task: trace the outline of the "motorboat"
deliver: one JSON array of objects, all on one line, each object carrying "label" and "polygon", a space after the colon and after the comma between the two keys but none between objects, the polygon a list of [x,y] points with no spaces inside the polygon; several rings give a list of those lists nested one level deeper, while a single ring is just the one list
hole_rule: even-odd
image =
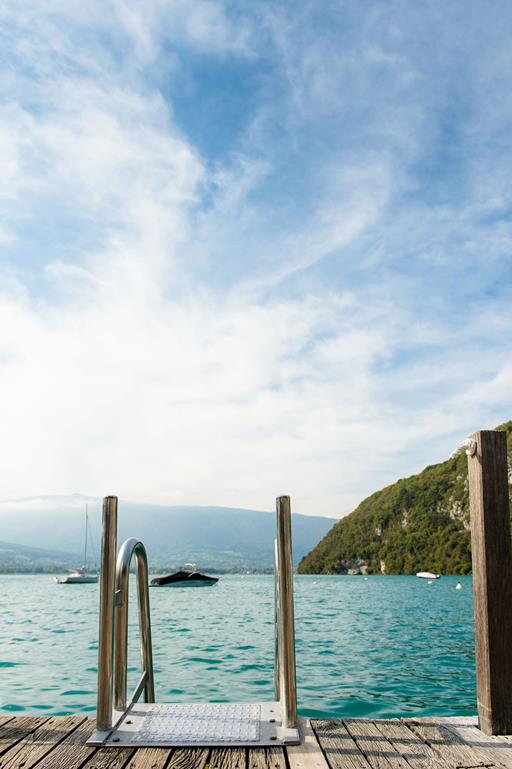
[{"label": "motorboat", "polygon": [[175,573],[152,579],[150,583],[151,586],[168,587],[200,587],[213,586],[218,582],[218,578],[202,574],[196,571],[179,571]]},{"label": "motorboat", "polygon": [[88,531],[88,507],[86,504],[85,515],[85,541],[84,566],[80,568],[69,569],[67,575],[55,577],[55,581],[59,584],[80,584],[97,583],[99,578],[98,574],[88,571],[87,564]]},{"label": "motorboat", "polygon": [[430,580],[439,579],[441,575],[440,574],[436,574],[429,572],[418,572],[417,574],[416,572],[416,577]]},{"label": "motorboat", "polygon": [[55,577],[55,581],[59,584],[75,584],[98,583],[98,574],[88,573],[86,569],[82,568],[83,569],[70,569],[67,575]]}]

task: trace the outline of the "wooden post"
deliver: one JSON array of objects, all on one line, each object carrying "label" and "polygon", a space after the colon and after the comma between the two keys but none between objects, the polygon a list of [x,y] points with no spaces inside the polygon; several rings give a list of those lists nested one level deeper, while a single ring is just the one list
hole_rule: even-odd
[{"label": "wooden post", "polygon": [[512,734],[512,554],[509,512],[507,455],[506,433],[502,431],[481,431],[471,436],[476,442],[476,452],[468,457],[468,472],[472,549],[478,712],[480,729],[487,734]]}]

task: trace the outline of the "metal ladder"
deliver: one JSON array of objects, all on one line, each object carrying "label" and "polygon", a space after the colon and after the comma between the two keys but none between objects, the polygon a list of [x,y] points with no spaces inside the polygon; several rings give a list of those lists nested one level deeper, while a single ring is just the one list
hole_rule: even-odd
[{"label": "metal ladder", "polygon": [[[297,713],[290,498],[282,495],[276,499],[277,527],[275,546],[275,657],[274,661],[275,701],[252,703],[171,703],[155,704],[147,557],[143,542],[134,538],[124,541],[116,558],[118,500],[114,495],[103,499],[102,558],[101,562],[97,708],[96,729],[87,744],[122,747],[241,746],[271,746],[296,744],[300,742]],[[128,598],[130,565],[134,557],[136,562],[142,674],[131,698],[127,699]],[[145,703],[138,703],[143,692]]]}]

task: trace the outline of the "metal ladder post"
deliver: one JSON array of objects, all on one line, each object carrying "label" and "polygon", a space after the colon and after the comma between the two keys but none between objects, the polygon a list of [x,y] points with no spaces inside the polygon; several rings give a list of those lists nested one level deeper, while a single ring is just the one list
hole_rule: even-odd
[{"label": "metal ladder post", "polygon": [[97,732],[111,731],[112,727],[113,660],[114,644],[114,594],[117,542],[117,521],[118,499],[114,496],[108,496],[103,499],[103,521],[101,555],[99,628],[97,714]]},{"label": "metal ladder post", "polygon": [[285,728],[295,728],[297,724],[296,667],[295,656],[294,606],[293,597],[293,572],[291,526],[291,505],[289,496],[279,496],[276,501],[277,525],[277,534],[275,546],[276,562],[275,592],[276,610],[275,678],[276,686],[276,700],[281,704],[282,712],[282,723]]},{"label": "metal ladder post", "polygon": [[[129,539],[121,546],[116,562],[118,501],[116,496],[104,497],[100,587],[100,611],[98,657],[98,685],[96,729],[88,744],[103,744],[106,738],[124,717],[127,711],[144,692],[146,702],[154,702],[154,683],[152,654],[147,555],[143,543],[136,539]],[[142,675],[128,703],[126,694],[127,682],[128,617],[129,576],[132,557],[136,559]]]}]

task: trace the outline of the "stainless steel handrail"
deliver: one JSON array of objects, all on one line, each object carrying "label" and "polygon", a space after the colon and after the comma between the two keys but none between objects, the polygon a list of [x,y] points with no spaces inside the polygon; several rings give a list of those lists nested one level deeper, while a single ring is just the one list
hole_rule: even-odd
[{"label": "stainless steel handrail", "polygon": [[143,542],[134,538],[125,541],[119,551],[116,569],[116,593],[114,643],[114,708],[123,711],[127,706],[127,668],[129,575],[132,558],[136,558],[136,567],[138,598],[140,637],[140,649],[142,669],[142,677],[131,698],[131,702],[135,703],[144,689],[146,702],[154,702],[154,683],[152,653],[147,554]]},{"label": "stainless steel handrail", "polygon": [[276,556],[277,577],[276,586],[277,640],[276,649],[276,677],[280,683],[275,691],[282,708],[282,723],[285,728],[295,728],[297,724],[297,707],[294,618],[293,587],[293,570],[291,536],[291,513],[290,496],[281,496],[276,499],[277,523]]},{"label": "stainless steel handrail", "polygon": [[98,659],[97,732],[107,732],[113,729],[113,700],[116,711],[126,709],[128,610],[128,593],[130,565],[134,555],[136,559],[142,668],[142,675],[132,695],[131,702],[135,702],[144,690],[146,702],[154,702],[154,684],[152,654],[147,557],[143,543],[136,539],[128,539],[120,549],[116,566],[118,501],[116,496],[108,496],[103,500],[103,525],[101,559],[99,638]]},{"label": "stainless steel handrail", "polygon": [[[98,669],[97,730],[91,744],[102,744],[106,732],[112,732],[114,713],[118,724],[124,713],[144,692],[146,702],[154,702],[154,688],[147,557],[143,543],[137,539],[128,539],[120,549],[116,565],[118,497],[111,496],[104,499],[100,599],[100,615]],[[289,496],[281,496],[276,499],[277,533],[275,545],[275,679],[276,701],[280,704],[282,725],[289,729],[297,728],[297,709],[292,550],[291,537],[291,506]],[[130,565],[135,556],[136,565],[142,668],[142,675],[127,705],[128,603]]]}]

